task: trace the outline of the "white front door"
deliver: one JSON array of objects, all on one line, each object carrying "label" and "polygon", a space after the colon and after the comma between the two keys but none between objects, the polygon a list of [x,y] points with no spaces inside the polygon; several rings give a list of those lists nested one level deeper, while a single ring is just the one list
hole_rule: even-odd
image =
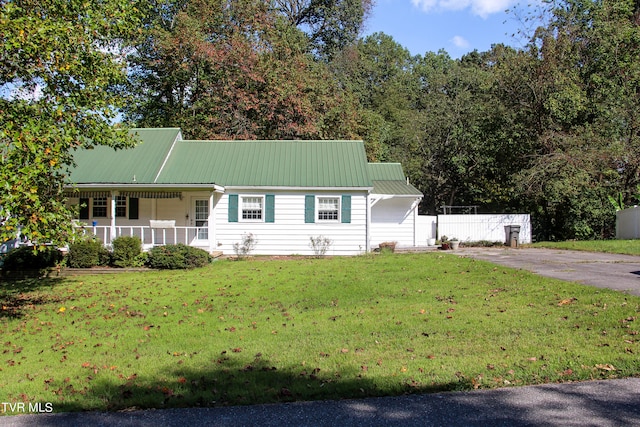
[{"label": "white front door", "polygon": [[209,199],[195,199],[193,209],[194,207],[194,213],[193,217],[195,221],[195,227],[197,227],[196,240],[208,240],[208,230],[209,208]]}]

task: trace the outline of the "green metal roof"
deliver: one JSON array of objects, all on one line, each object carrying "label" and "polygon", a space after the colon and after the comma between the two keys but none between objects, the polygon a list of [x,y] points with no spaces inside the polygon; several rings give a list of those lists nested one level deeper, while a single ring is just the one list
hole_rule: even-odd
[{"label": "green metal roof", "polygon": [[382,180],[393,181],[391,180],[405,181],[406,179],[402,167],[400,163],[369,163],[369,175],[372,180]]},{"label": "green metal roof", "polygon": [[271,141],[186,141],[181,139],[181,131],[177,128],[162,129],[132,129],[139,142],[135,147],[125,150],[117,150],[102,146],[87,150],[78,150],[74,155],[77,166],[71,171],[70,183],[87,187],[94,185],[121,187],[150,186],[164,187],[215,185],[227,187],[351,188],[373,188],[373,193],[415,196],[421,196],[420,192],[406,181],[401,165],[397,163],[367,163],[363,141],[305,141],[293,140]]},{"label": "green metal roof", "polygon": [[372,193],[377,194],[400,195],[421,197],[422,193],[416,188],[412,185],[405,182],[407,181],[401,181],[395,180],[391,181],[381,180],[374,180]]},{"label": "green metal roof", "polygon": [[118,151],[108,147],[101,146],[90,149],[79,150],[73,155],[77,166],[71,170],[69,182],[78,185],[107,184],[154,185],[192,185],[215,184],[223,186],[242,186],[371,188],[363,141],[182,141],[180,128],[166,129],[132,129],[140,142],[133,148]]},{"label": "green metal roof", "polygon": [[368,164],[370,177],[373,181],[374,187],[372,193],[377,194],[401,195],[412,196],[422,196],[421,192],[407,181],[400,163],[372,163]]},{"label": "green metal roof", "polygon": [[104,146],[97,146],[91,149],[79,149],[74,154],[74,159],[76,163],[76,167],[72,169],[69,181],[76,184],[107,184],[114,183],[123,184],[135,182],[142,184],[149,184],[153,183],[162,165],[174,142],[180,138],[181,132],[179,128],[166,128],[162,129],[132,129],[131,133],[135,135],[138,142],[134,148],[119,150]]},{"label": "green metal roof", "polygon": [[176,144],[159,178],[156,183],[197,183],[208,182],[226,186],[323,187],[373,187],[369,178],[363,141],[306,141],[284,140],[281,141],[181,141]]}]

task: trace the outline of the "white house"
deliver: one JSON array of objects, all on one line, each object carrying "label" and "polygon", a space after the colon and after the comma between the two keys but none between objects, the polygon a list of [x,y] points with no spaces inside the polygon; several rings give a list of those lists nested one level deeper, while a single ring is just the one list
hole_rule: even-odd
[{"label": "white house", "polygon": [[233,245],[242,241],[244,235],[252,233],[258,242],[253,254],[313,254],[309,238],[322,236],[332,240],[327,255],[350,255],[369,251],[383,241],[395,241],[404,246],[415,246],[417,207],[423,195],[407,182],[399,164],[367,163],[363,141],[183,141],[180,129],[166,129],[133,129],[139,141],[134,148],[118,151],[104,146],[75,153],[76,166],[71,172],[67,189],[70,204],[79,205],[78,223],[88,232],[96,234],[106,245],[119,235],[134,235],[140,237],[146,247],[171,243],[182,243],[224,253],[233,253]]}]

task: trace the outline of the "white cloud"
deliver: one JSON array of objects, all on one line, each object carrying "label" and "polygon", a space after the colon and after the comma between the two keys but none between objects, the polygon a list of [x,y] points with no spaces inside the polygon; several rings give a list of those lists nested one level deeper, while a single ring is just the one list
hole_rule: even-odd
[{"label": "white cloud", "polygon": [[466,49],[470,47],[470,43],[464,38],[461,36],[454,36],[451,40],[451,41],[455,46],[459,48]]},{"label": "white cloud", "polygon": [[473,14],[477,15],[484,18],[491,14],[503,12],[505,10],[514,3],[514,0],[411,0],[412,4],[425,12],[429,12],[434,10],[457,11],[469,8]]}]

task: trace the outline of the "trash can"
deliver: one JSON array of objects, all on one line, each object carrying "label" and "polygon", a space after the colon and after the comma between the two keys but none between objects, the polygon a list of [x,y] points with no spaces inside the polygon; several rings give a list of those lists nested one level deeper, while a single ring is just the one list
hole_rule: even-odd
[{"label": "trash can", "polygon": [[513,247],[517,247],[519,243],[519,235],[521,227],[520,225],[507,225],[505,227],[506,241],[506,245]]}]

